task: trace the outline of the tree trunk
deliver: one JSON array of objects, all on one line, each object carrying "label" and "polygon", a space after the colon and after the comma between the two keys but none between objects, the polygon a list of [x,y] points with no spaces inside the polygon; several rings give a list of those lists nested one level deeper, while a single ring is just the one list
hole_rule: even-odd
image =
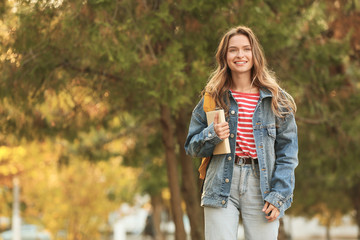
[{"label": "tree trunk", "polygon": [[331,236],[330,232],[331,226],[331,222],[329,219],[329,221],[326,225],[326,240],[331,240]]},{"label": "tree trunk", "polygon": [[[180,147],[180,156],[182,179],[182,191],[186,205],[187,209],[187,214],[189,218],[191,229],[191,239],[196,240],[200,240],[204,239],[204,221],[203,210],[200,206],[199,196],[198,192],[197,181],[194,171],[194,166],[191,157],[185,154],[184,145],[186,140],[187,134],[187,123],[189,119],[186,114],[179,114],[176,120],[176,134],[178,143]],[[184,113],[187,111],[183,109],[178,112]]]},{"label": "tree trunk", "polygon": [[181,207],[181,199],[179,183],[177,172],[176,156],[175,151],[174,133],[174,129],[171,123],[171,114],[168,106],[162,105],[161,108],[161,118],[162,136],[162,140],[165,147],[165,158],[167,166],[167,172],[170,192],[171,196],[170,199],[173,218],[176,230],[175,231],[175,240],[186,240],[186,233],[184,228],[183,219],[183,213]]},{"label": "tree trunk", "polygon": [[163,240],[165,239],[163,234],[162,233],[160,228],[161,220],[161,215],[163,207],[162,204],[162,200],[161,195],[153,195],[155,196],[151,196],[152,211],[153,217],[153,224],[155,235],[155,236],[154,240]]},{"label": "tree trunk", "polygon": [[285,231],[283,218],[280,218],[279,223],[278,238],[278,240],[287,240],[287,237]]},{"label": "tree trunk", "polygon": [[360,183],[356,184],[352,187],[351,192],[350,194],[352,199],[353,205],[354,208],[356,213],[355,216],[355,223],[357,224],[358,230],[357,239],[360,240],[360,199]]}]

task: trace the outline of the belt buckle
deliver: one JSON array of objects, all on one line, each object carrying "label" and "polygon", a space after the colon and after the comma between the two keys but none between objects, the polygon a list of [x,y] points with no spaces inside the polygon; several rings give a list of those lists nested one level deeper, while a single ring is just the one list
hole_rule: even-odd
[{"label": "belt buckle", "polygon": [[245,161],[244,157],[238,157],[239,161],[238,165],[242,167],[245,165]]}]

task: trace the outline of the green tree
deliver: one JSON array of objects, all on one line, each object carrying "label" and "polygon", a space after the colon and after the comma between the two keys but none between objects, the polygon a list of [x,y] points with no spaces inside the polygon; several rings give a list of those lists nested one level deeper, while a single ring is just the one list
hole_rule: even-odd
[{"label": "green tree", "polygon": [[[248,25],[254,29],[264,47],[269,64],[278,75],[285,89],[294,96],[299,108],[297,115],[299,129],[300,165],[297,171],[297,185],[293,214],[311,215],[311,211],[322,214],[325,210],[334,216],[355,209],[357,223],[360,227],[359,190],[359,164],[354,160],[359,154],[356,145],[358,138],[359,69],[358,38],[357,29],[359,6],[356,1],[317,1],[312,0],[294,1],[156,1],[98,1],[92,0],[80,2],[64,1],[60,4],[45,0],[36,2],[18,1],[16,17],[10,12],[9,2],[0,7],[3,23],[8,31],[1,35],[1,69],[5,78],[0,84],[2,142],[10,142],[4,137],[11,131],[12,141],[17,142],[17,138],[37,139],[57,136],[78,143],[74,151],[90,160],[107,159],[112,157],[100,147],[126,134],[134,140],[126,148],[139,152],[136,142],[151,156],[147,159],[141,154],[135,154],[134,163],[125,159],[127,165],[135,165],[142,161],[149,161],[149,166],[159,158],[165,160],[172,199],[172,210],[177,228],[176,239],[185,239],[182,222],[181,195],[178,181],[177,158],[181,165],[182,193],[185,200],[192,227],[192,239],[202,239],[202,223],[193,165],[182,149],[191,112],[214,64],[214,53],[220,37],[227,28],[241,24]],[[87,133],[101,130],[94,141],[86,141]],[[344,196],[345,206],[334,204],[332,200]],[[146,168],[151,173],[156,173],[164,164],[159,164],[159,169]],[[54,103],[49,107],[42,106],[43,102]],[[159,179],[159,185],[163,187],[164,179]],[[151,152],[156,145],[160,152]],[[63,160],[67,162],[69,158],[64,155]],[[143,186],[150,191],[151,186]]]}]

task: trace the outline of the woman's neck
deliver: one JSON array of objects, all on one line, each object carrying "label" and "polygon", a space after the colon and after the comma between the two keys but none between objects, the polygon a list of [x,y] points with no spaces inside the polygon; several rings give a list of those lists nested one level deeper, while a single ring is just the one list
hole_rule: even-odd
[{"label": "woman's neck", "polygon": [[252,84],[250,73],[236,74],[232,73],[232,90],[239,92],[248,93],[256,93],[259,91],[257,87]]}]

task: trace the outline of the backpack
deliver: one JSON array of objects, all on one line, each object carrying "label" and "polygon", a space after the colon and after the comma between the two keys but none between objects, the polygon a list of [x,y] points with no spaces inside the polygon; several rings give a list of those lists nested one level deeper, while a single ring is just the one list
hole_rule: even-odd
[{"label": "backpack", "polygon": [[[210,96],[210,94],[206,93],[205,93],[204,97],[204,101],[203,108],[204,112],[214,111],[216,107],[215,99]],[[211,157],[204,157],[198,170],[200,175],[199,176],[200,179],[204,180],[206,175],[206,171],[209,163],[210,163]]]}]

